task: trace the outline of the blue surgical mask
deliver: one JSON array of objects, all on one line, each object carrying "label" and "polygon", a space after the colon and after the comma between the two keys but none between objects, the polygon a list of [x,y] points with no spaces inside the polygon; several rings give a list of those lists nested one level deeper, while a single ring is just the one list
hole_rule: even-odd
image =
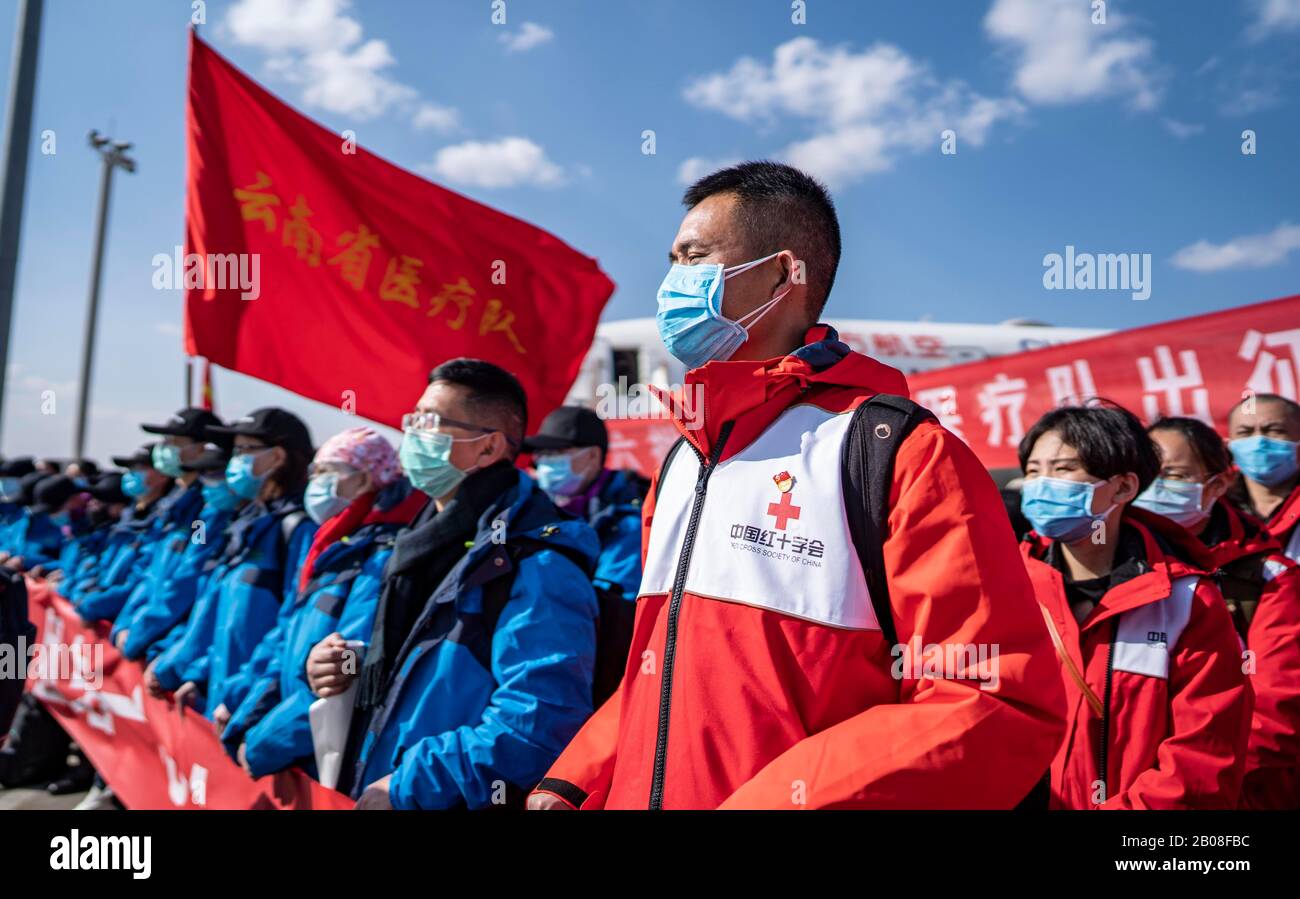
[{"label": "blue surgical mask", "polygon": [[176,478],[182,476],[181,461],[181,451],[179,446],[163,443],[154,446],[151,454],[153,467],[162,474],[170,478]]},{"label": "blue surgical mask", "polygon": [[333,472],[327,472],[311,478],[306,489],[304,499],[304,508],[313,521],[320,524],[340,513],[350,505],[350,500],[338,496],[337,491],[339,475]]},{"label": "blue surgical mask", "polygon": [[724,281],[779,255],[774,253],[760,259],[728,268],[720,264],[672,265],[659,288],[656,321],[660,336],[669,352],[691,370],[711,361],[726,361],[748,340],[749,329],[789,293],[790,287],[737,321],[722,316]]},{"label": "blue surgical mask", "polygon": [[[458,486],[470,472],[457,469],[449,459],[452,444],[458,440],[449,435],[433,431],[406,429],[399,450],[399,461],[408,478],[417,489],[433,498],[445,496]],[[483,435],[477,438],[463,438],[463,440],[478,440],[491,435]]]},{"label": "blue surgical mask", "polygon": [[1133,501],[1133,505],[1167,518],[1185,527],[1192,527],[1206,519],[1210,513],[1202,508],[1204,496],[1204,484],[1196,482],[1156,478],[1148,488]]},{"label": "blue surgical mask", "polygon": [[141,497],[148,493],[149,489],[144,471],[132,470],[123,475],[121,483],[121,489],[124,494],[134,499]]},{"label": "blue surgical mask", "polygon": [[1021,511],[1037,533],[1050,539],[1071,543],[1087,537],[1092,529],[1093,522],[1103,519],[1118,505],[1113,504],[1101,513],[1091,512],[1096,488],[1105,481],[1086,482],[1040,476],[1025,481],[1021,491]]},{"label": "blue surgical mask", "polygon": [[1229,449],[1237,466],[1247,478],[1265,486],[1272,487],[1283,483],[1295,475],[1300,468],[1297,456],[1297,442],[1262,436],[1254,436],[1229,441]]},{"label": "blue surgical mask", "polygon": [[585,476],[572,470],[572,458],[566,454],[555,454],[540,457],[536,460],[535,467],[536,478],[542,490],[552,497],[568,497],[576,494],[582,489]]},{"label": "blue surgical mask", "polygon": [[204,504],[220,512],[229,512],[238,507],[241,499],[230,490],[227,481],[223,478],[219,483],[203,483],[201,490]]},{"label": "blue surgical mask", "polygon": [[258,496],[266,479],[265,475],[255,475],[253,470],[258,452],[233,456],[228,463],[226,470],[226,480],[231,491],[241,499],[252,500]]}]

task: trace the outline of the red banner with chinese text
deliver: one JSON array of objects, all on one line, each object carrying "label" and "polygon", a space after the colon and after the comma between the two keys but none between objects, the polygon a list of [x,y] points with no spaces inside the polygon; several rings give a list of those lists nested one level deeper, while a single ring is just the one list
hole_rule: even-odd
[{"label": "red banner with chinese text", "polygon": [[1300,368],[1300,299],[1299,295],[1260,303],[909,376],[913,400],[932,410],[944,425],[962,437],[989,468],[1018,467],[1017,446],[1026,429],[1053,407],[1096,395],[1126,407],[1148,423],[1164,414],[1197,417],[1226,433],[1226,413],[1249,391],[1297,398],[1297,372]]},{"label": "red banner with chinese text", "polygon": [[153,697],[144,689],[141,665],[123,658],[109,642],[109,624],[102,622],[92,627],[82,623],[70,604],[41,581],[27,579],[29,615],[39,634],[29,656],[27,689],[38,697],[85,753],[122,802],[130,809],[349,809],[355,804],[349,797],[323,786],[295,768],[254,780],[227,756],[210,721],[192,711]]},{"label": "red banner with chinese text", "polygon": [[193,35],[190,48],[186,249],[175,275],[186,287],[185,352],[395,427],[413,406],[432,367],[448,359],[466,355],[494,362],[515,374],[528,392],[532,428],[564,398],[592,341],[598,317],[614,286],[594,261],[543,230],[419,178],[312,122],[264,90]]}]

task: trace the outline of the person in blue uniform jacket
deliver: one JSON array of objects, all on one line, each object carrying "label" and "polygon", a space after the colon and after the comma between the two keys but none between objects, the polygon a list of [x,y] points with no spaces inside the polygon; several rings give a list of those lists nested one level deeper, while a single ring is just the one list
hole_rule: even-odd
[{"label": "person in blue uniform jacket", "polygon": [[190,702],[210,716],[220,705],[237,706],[242,696],[236,695],[237,675],[268,631],[275,626],[283,602],[291,601],[296,587],[295,577],[318,526],[305,514],[302,500],[313,449],[307,427],[298,417],[281,408],[267,407],[255,410],[227,427],[209,429],[213,433],[233,436],[233,454],[225,473],[231,491],[248,502],[230,524],[226,546],[191,614],[186,635],[160,657],[154,672],[160,683],[170,690],[178,679],[182,681],[175,689],[177,702]]},{"label": "person in blue uniform jacket", "polygon": [[[221,425],[221,420],[209,410],[189,406],[180,410],[162,424],[142,424],[142,430],[164,438],[152,448],[153,468],[172,483],[171,489],[158,504],[157,521],[152,538],[153,546],[142,574],[114,621],[109,637],[120,650],[126,644],[135,620],[150,603],[155,592],[171,580],[194,539],[206,540],[206,529],[198,526],[204,502],[197,471],[186,471],[184,465],[197,459],[204,451],[208,428]],[[230,440],[222,436],[222,441],[229,447]]]},{"label": "person in blue uniform jacket", "polygon": [[126,471],[122,478],[121,489],[132,501],[116,524],[110,529],[93,570],[78,578],[65,595],[85,623],[116,619],[147,567],[157,524],[160,501],[171,486],[171,482],[152,466],[152,444],[148,444],[129,457],[113,457],[113,463]]},{"label": "person in blue uniform jacket", "polygon": [[307,683],[305,665],[312,646],[324,639],[365,641],[369,638],[382,583],[382,574],[398,533],[430,499],[413,489],[401,473],[396,451],[384,437],[368,427],[354,427],[330,438],[316,452],[305,500],[306,511],[320,526],[299,576],[296,602],[286,605],[280,621],[258,649],[270,659],[225,727],[221,738],[236,761],[255,778],[298,764],[315,775],[314,754],[308,708],[316,699]]},{"label": "person in blue uniform jacket", "polygon": [[29,457],[6,460],[0,467],[0,551],[8,551],[7,532],[22,518],[24,507],[23,502],[22,479],[36,472],[33,460]]},{"label": "person in blue uniform jacket", "polygon": [[59,568],[46,574],[46,581],[65,596],[72,592],[81,579],[93,573],[104,550],[111,530],[131,501],[121,490],[121,474],[110,473],[99,476],[86,491],[89,497],[85,509],[88,530],[66,544],[61,554]]},{"label": "person in blue uniform jacket", "polygon": [[29,511],[34,520],[41,516],[54,528],[49,547],[37,544],[23,555],[23,566],[32,577],[43,578],[69,564],[75,564],[76,548],[81,537],[90,531],[90,524],[85,512],[90,495],[83,491],[72,478],[61,474],[44,478],[36,487],[34,494],[35,501]]},{"label": "person in blue uniform jacket", "polygon": [[586,520],[595,530],[601,545],[593,581],[600,605],[597,666],[593,689],[595,707],[599,707],[616,689],[622,677],[631,640],[636,599],[641,579],[642,502],[650,483],[634,471],[607,469],[608,433],[605,424],[593,410],[577,406],[563,406],[546,417],[538,434],[524,440],[524,450],[534,454],[534,474],[540,486],[562,510]]},{"label": "person in blue uniform jacket", "polygon": [[[517,380],[501,368],[480,360],[456,359],[435,368],[414,412],[404,416],[400,460],[413,486],[433,498],[394,546],[362,669],[338,788],[359,799],[357,808],[479,808],[519,801],[590,715],[598,604],[589,578],[600,544],[588,524],[562,513],[515,463],[527,419],[526,395]],[[327,639],[313,649],[308,662],[309,682],[319,697],[344,690],[357,675],[348,673],[346,650]]]},{"label": "person in blue uniform jacket", "polygon": [[17,504],[21,510],[13,523],[5,533],[5,546],[0,555],[0,564],[9,571],[23,572],[29,567],[28,558],[41,559],[57,553],[61,540],[59,529],[48,520],[48,516],[34,514],[32,508],[37,502],[35,495],[37,487],[53,475],[38,471],[20,478],[17,499]]}]

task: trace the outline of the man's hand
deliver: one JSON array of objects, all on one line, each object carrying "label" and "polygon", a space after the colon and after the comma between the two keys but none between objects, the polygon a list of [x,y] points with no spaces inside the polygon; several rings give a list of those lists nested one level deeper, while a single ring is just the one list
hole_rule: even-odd
[{"label": "man's hand", "polygon": [[129,630],[125,629],[118,633],[115,643],[116,648],[120,651],[123,649],[129,634]]},{"label": "man's hand", "polygon": [[526,809],[530,811],[535,810],[573,810],[572,806],[550,793],[534,793],[527,796]]},{"label": "man's hand", "polygon": [[23,560],[21,556],[10,556],[3,564],[6,569],[13,571],[20,571],[24,569]]},{"label": "man's hand", "polygon": [[[309,654],[306,665],[306,676],[313,693],[322,698],[342,693],[358,675],[356,668],[356,653],[348,648],[342,635],[336,632],[326,637],[314,646]],[[349,663],[349,670],[345,672],[345,663]]]},{"label": "man's hand", "polygon": [[221,703],[213,712],[213,720],[219,732],[225,728],[231,717],[231,713],[225,704]]},{"label": "man's hand", "polygon": [[246,744],[241,742],[237,751],[237,761],[239,765],[250,777],[254,777],[246,757]]},{"label": "man's hand", "polygon": [[175,699],[178,705],[184,706],[189,705],[194,705],[198,695],[198,685],[192,681],[187,681],[179,687],[175,693]]},{"label": "man's hand", "polygon": [[42,578],[45,576],[45,566],[38,564],[31,569],[28,573],[33,577]]},{"label": "man's hand", "polygon": [[149,663],[144,672],[143,677],[144,685],[151,696],[157,699],[161,699],[165,697],[167,691],[162,686],[156,674],[155,668],[156,664],[156,659]]},{"label": "man's hand", "polygon": [[355,810],[391,810],[392,806],[389,796],[389,785],[392,775],[388,775],[367,787],[355,806]]},{"label": "man's hand", "polygon": [[64,573],[62,569],[57,569],[49,573],[46,577],[47,584],[56,585],[62,581],[64,577]]}]

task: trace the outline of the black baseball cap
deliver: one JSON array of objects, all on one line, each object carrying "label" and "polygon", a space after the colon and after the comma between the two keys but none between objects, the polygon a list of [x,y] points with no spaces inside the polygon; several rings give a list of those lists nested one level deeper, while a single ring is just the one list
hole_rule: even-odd
[{"label": "black baseball cap", "polygon": [[0,467],[0,477],[19,478],[32,474],[36,471],[34,461],[31,457],[21,457],[7,460]]},{"label": "black baseball cap", "polygon": [[73,479],[63,475],[53,475],[47,477],[34,486],[34,502],[30,509],[33,514],[48,514],[56,512],[70,499],[82,490]]},{"label": "black baseball cap", "polygon": [[29,506],[35,501],[34,494],[36,486],[45,479],[56,476],[43,472],[36,471],[22,477],[20,481],[20,492],[17,504],[24,506]]},{"label": "black baseball cap", "polygon": [[213,435],[247,436],[254,437],[271,446],[280,446],[292,451],[297,451],[308,457],[314,455],[309,428],[295,415],[279,407],[264,407],[255,410],[226,426],[210,426],[207,432]]},{"label": "black baseball cap", "polygon": [[537,435],[525,438],[523,445],[524,451],[535,452],[541,450],[566,449],[578,447],[598,446],[604,452],[608,447],[608,433],[605,424],[593,410],[580,406],[561,406],[545,418]]},{"label": "black baseball cap", "polygon": [[114,456],[110,457],[114,465],[124,469],[129,469],[137,467],[152,467],[152,451],[157,443],[150,443],[142,446],[130,456]]},{"label": "black baseball cap", "polygon": [[224,426],[222,420],[211,411],[196,407],[186,407],[173,414],[164,424],[142,424],[141,428],[146,432],[159,435],[187,437],[197,441],[213,440],[209,433],[210,428]]},{"label": "black baseball cap", "polygon": [[193,462],[181,463],[181,470],[188,472],[207,472],[225,469],[231,457],[230,448],[214,443],[206,443],[202,452]]},{"label": "black baseball cap", "polygon": [[128,504],[133,501],[121,489],[122,473],[111,473],[100,476],[91,486],[88,491],[92,497],[106,504]]}]

